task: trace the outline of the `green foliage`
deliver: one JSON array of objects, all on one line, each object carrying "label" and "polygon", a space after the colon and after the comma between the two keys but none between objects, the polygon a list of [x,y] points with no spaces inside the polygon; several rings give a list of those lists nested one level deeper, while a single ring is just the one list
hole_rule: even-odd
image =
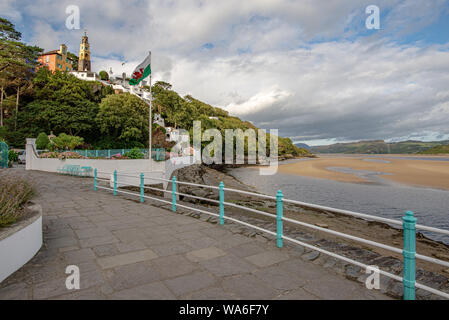
[{"label": "green foliage", "polygon": [[[38,71],[33,79],[34,87],[34,100],[28,103],[18,115],[18,122],[17,131],[12,130],[8,130],[9,135],[7,137],[8,141],[14,141],[13,145],[24,145],[26,137],[35,136],[41,132],[67,133],[71,135],[79,135],[84,137],[90,142],[98,139],[97,128],[95,120],[98,110],[98,103],[104,97],[112,93],[112,88],[103,86],[101,83],[83,81],[67,73],[56,72],[53,74],[44,68]],[[8,122],[10,128],[14,123]]]},{"label": "green foliage", "polygon": [[23,206],[31,199],[34,194],[33,188],[27,181],[10,176],[2,177],[2,182],[0,185],[0,228],[5,227],[17,221],[23,213]]},{"label": "green foliage", "polygon": [[137,143],[147,145],[148,135],[148,116],[149,108],[147,104],[137,97],[128,93],[123,94],[110,95],[103,99],[99,107],[99,111],[96,120],[101,132],[106,135],[110,139],[118,144],[130,146]]},{"label": "green foliage", "polygon": [[11,162],[17,162],[18,160],[18,153],[14,152],[16,151],[10,150],[9,151],[8,156],[8,160]]},{"label": "green foliage", "polygon": [[104,81],[110,80],[109,79],[109,74],[105,71],[103,70],[99,72],[100,79]]},{"label": "green foliage", "polygon": [[72,68],[74,71],[78,70],[78,63],[79,59],[77,55],[70,52],[67,52],[67,56],[71,61],[72,59]]},{"label": "green foliage", "polygon": [[311,147],[311,151],[323,153],[340,153],[353,154],[357,153],[364,154],[410,154],[424,152],[428,149],[437,146],[449,144],[449,141],[437,141],[433,142],[409,141],[395,142],[387,143],[382,140],[375,140],[373,141],[363,141],[348,143],[339,143],[326,146],[319,146]]},{"label": "green foliage", "polygon": [[141,152],[139,148],[134,148],[124,154],[124,156],[130,159],[142,159],[144,158],[144,154]]},{"label": "green foliage", "polygon": [[449,145],[438,145],[440,146],[436,146],[423,151],[419,152],[419,154],[449,154]]},{"label": "green foliage", "polygon": [[28,46],[20,41],[21,39],[21,33],[15,30],[14,24],[6,19],[0,17],[0,77],[4,79],[15,79],[13,78],[25,79],[32,74],[39,54],[43,51],[42,49],[34,46]]},{"label": "green foliage", "polygon": [[55,146],[58,150],[72,150],[76,148],[78,146],[84,143],[84,139],[80,137],[68,135],[64,133],[61,133],[58,137],[54,137],[51,141]]},{"label": "green foliage", "polygon": [[42,132],[37,136],[36,141],[36,147],[39,151],[40,150],[46,149],[50,142],[50,141],[47,135],[43,132]]}]

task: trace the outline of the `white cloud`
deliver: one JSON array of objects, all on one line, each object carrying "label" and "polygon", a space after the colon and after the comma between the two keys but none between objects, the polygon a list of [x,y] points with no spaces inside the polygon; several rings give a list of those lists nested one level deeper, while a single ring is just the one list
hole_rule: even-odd
[{"label": "white cloud", "polygon": [[449,134],[448,123],[449,45],[398,44],[403,36],[434,23],[442,15],[448,15],[446,0],[429,0],[424,3],[418,0],[381,0],[376,3],[381,9],[381,30],[364,37],[356,37],[357,33],[364,32],[365,6],[373,4],[371,0],[330,0],[325,2],[312,0],[204,1],[195,0],[175,1],[110,0],[103,4],[90,0],[32,1],[19,0],[2,2],[0,8],[8,7],[5,12],[26,17],[30,27],[25,33],[28,39],[48,50],[54,49],[62,42],[67,43],[70,51],[77,52],[82,30],[65,30],[65,7],[70,4],[80,5],[81,27],[88,29],[93,58],[93,66],[96,71],[113,69],[115,74],[128,73],[152,49],[154,80],[169,81],[180,94],[190,94],[211,104],[223,107],[232,112],[267,128],[279,128],[281,134],[300,140],[322,141],[332,139],[348,140],[359,139],[390,138],[418,135]]}]

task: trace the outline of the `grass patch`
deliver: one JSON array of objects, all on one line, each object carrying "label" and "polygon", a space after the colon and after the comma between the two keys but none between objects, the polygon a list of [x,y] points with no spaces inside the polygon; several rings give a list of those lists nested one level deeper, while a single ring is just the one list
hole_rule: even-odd
[{"label": "grass patch", "polygon": [[24,213],[24,206],[33,196],[35,192],[31,184],[24,180],[13,177],[2,177],[2,180],[0,184],[0,228],[10,225],[18,220]]}]

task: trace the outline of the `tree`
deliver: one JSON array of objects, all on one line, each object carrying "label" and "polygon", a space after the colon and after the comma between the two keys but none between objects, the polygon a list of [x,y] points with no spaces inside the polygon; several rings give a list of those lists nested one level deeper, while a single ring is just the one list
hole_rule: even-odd
[{"label": "tree", "polygon": [[78,69],[78,63],[79,59],[77,55],[70,52],[67,52],[67,56],[71,61],[72,59],[72,69],[75,71],[79,70]]},{"label": "tree", "polygon": [[105,81],[109,80],[109,76],[107,72],[103,70],[99,72],[100,78],[101,80]]},{"label": "tree", "polygon": [[42,149],[46,149],[50,141],[47,135],[43,132],[42,132],[37,136],[36,141],[36,145],[37,149],[42,150]]},{"label": "tree", "polygon": [[37,59],[43,50],[35,46],[29,46],[21,42],[21,33],[15,30],[14,24],[4,18],[0,18],[0,84],[1,90],[0,105],[0,121],[3,126],[4,103],[11,95],[15,95],[15,107],[13,112],[7,112],[14,116],[14,131],[17,131],[17,120],[19,109],[20,95],[32,90],[32,86],[31,79],[37,63]]},{"label": "tree", "polygon": [[137,97],[128,93],[111,95],[104,98],[100,104],[98,114],[96,120],[101,132],[107,136],[110,140],[115,141],[115,147],[121,146],[126,147],[142,145],[148,146],[148,134],[149,130],[148,121],[148,105],[143,101]]}]

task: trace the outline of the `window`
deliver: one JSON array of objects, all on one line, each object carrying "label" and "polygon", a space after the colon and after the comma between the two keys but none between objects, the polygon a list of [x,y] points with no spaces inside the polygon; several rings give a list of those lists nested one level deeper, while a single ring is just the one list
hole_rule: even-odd
[{"label": "window", "polygon": [[46,56],[46,62],[49,63],[49,56]]}]

